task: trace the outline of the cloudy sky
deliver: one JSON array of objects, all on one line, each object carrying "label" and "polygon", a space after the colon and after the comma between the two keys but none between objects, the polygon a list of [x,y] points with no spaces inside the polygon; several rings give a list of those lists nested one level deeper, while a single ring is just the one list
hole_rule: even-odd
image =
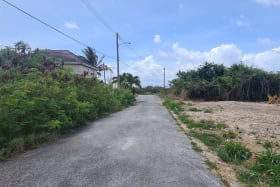
[{"label": "cloudy sky", "polygon": [[[70,0],[0,0],[0,48],[11,46],[19,40],[27,42],[32,48],[67,49],[78,55],[82,54],[84,46],[64,36],[29,17],[6,3],[7,1],[13,4],[66,34],[97,50],[99,55],[105,54],[105,62],[114,68],[114,74],[116,74],[116,32],[120,33],[120,73],[129,72],[140,77],[143,85],[163,85],[163,70],[165,66],[167,80],[171,80],[176,77],[176,73],[180,70],[184,71],[196,68],[206,61],[220,63],[229,66],[234,63],[242,62],[248,65],[264,69],[268,71],[280,71],[280,0],[187,0]],[[131,41],[131,45],[125,44]]]}]

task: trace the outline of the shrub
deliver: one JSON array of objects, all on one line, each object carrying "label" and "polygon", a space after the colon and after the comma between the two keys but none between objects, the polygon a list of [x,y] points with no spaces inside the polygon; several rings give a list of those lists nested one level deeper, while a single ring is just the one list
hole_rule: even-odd
[{"label": "shrub", "polygon": [[21,137],[17,138],[16,138],[9,142],[8,146],[9,148],[7,152],[6,153],[6,154],[13,155],[17,153],[23,152],[24,150],[24,139]]},{"label": "shrub", "polygon": [[[131,104],[134,100],[134,96],[129,90],[119,89],[114,89],[108,85],[102,84],[97,80],[90,78],[82,78],[78,76],[73,76],[70,72],[60,69],[56,69],[52,71],[41,73],[36,70],[22,74],[19,69],[13,68],[9,70],[4,70],[0,69],[0,81],[1,85],[0,90],[0,146],[1,154],[11,155],[15,152],[20,152],[26,149],[34,148],[40,143],[45,141],[54,134],[64,133],[72,129],[86,124],[86,122],[96,119],[110,113],[121,109]],[[1,79],[7,74],[5,80]]]}]

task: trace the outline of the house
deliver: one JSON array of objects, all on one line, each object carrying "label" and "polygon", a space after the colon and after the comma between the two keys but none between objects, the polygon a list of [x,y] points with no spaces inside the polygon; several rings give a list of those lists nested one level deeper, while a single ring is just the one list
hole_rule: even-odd
[{"label": "house", "polygon": [[73,73],[83,75],[90,77],[97,77],[97,68],[91,65],[86,63],[80,58],[71,52],[67,50],[51,50],[47,49],[46,51],[45,49],[45,54],[46,58],[50,58],[57,64],[67,68],[68,67],[72,69],[73,71]]}]

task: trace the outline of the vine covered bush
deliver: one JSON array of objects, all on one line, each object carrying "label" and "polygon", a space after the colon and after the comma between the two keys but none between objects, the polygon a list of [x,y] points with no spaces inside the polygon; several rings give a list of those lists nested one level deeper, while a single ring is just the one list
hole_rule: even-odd
[{"label": "vine covered bush", "polygon": [[179,71],[177,74],[177,78],[171,81],[171,86],[177,95],[183,92],[187,92],[187,97],[194,99],[217,100],[226,100],[249,101],[266,101],[269,94],[270,95],[275,95],[280,94],[280,72],[267,72],[263,70],[252,67],[249,67],[243,64],[234,64],[230,67],[225,67],[224,65],[211,63],[206,62],[196,70],[186,71],[188,72]]},{"label": "vine covered bush", "polygon": [[[9,152],[19,152],[29,148],[51,137],[52,135],[64,133],[71,129],[84,125],[88,122],[101,117],[109,113],[117,111],[131,104],[134,100],[134,96],[129,90],[121,89],[113,89],[111,85],[104,84],[95,78],[85,78],[84,76],[72,74],[70,70],[59,67],[54,68],[53,63],[43,57],[42,53],[38,52],[24,56],[19,56],[13,52],[11,57],[5,56],[3,50],[0,50],[0,57],[1,61],[0,72],[0,156]],[[11,63],[12,59],[18,56],[17,62]]]}]

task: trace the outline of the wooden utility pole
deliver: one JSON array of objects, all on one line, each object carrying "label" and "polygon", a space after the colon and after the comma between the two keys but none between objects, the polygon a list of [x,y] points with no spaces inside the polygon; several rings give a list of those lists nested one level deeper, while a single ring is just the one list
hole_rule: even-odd
[{"label": "wooden utility pole", "polygon": [[118,88],[120,88],[120,84],[119,69],[119,35],[117,31],[116,36],[116,41],[117,55],[117,74],[118,84]]},{"label": "wooden utility pole", "polygon": [[106,85],[106,80],[105,69],[105,65],[103,61],[103,65],[104,77],[104,82]]},{"label": "wooden utility pole", "polygon": [[165,66],[164,68],[164,89],[165,87]]}]

